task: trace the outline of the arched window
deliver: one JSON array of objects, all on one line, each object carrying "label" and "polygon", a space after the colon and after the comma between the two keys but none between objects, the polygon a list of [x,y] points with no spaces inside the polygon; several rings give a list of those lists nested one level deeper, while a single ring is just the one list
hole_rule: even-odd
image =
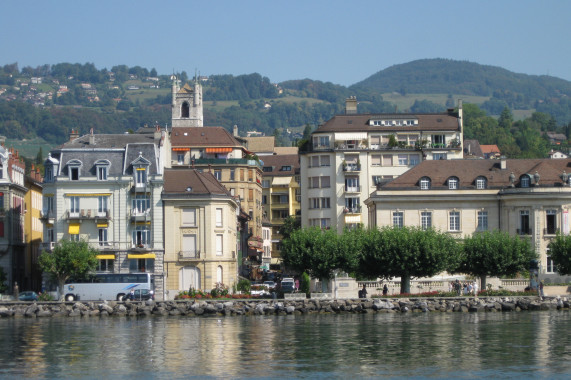
[{"label": "arched window", "polygon": [[486,189],[487,187],[487,180],[485,177],[481,176],[479,177],[477,177],[475,183],[476,181],[476,188],[479,189]]},{"label": "arched window", "polygon": [[458,177],[450,177],[447,182],[448,182],[448,188],[451,189],[458,189],[459,187],[459,181]]},{"label": "arched window", "polygon": [[420,180],[420,188],[423,190],[427,190],[431,188],[431,181],[429,177],[422,177]]},{"label": "arched window", "polygon": [[189,103],[185,101],[182,105],[181,108],[181,117],[184,118],[189,118],[190,108]]},{"label": "arched window", "polygon": [[223,283],[223,270],[222,266],[218,266],[217,269],[217,283]]}]

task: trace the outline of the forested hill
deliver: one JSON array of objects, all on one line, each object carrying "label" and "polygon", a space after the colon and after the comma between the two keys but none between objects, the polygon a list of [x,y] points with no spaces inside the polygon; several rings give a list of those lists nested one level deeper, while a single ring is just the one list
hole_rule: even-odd
[{"label": "forested hill", "polygon": [[349,89],[368,89],[379,93],[400,92],[423,94],[432,94],[437,93],[488,96],[507,91],[523,95],[529,100],[542,99],[562,95],[571,96],[571,82],[546,75],[540,76],[514,73],[502,68],[464,61],[458,61],[446,59],[422,59],[403,64],[395,65],[376,73],[360,82],[353,85]]},{"label": "forested hill", "polygon": [[[359,113],[410,112],[441,112],[456,105],[460,97],[476,117],[470,119],[474,125],[466,124],[466,138],[480,138],[481,143],[505,146],[516,143],[519,148],[511,152],[511,157],[523,156],[532,150],[525,146],[531,131],[536,131],[532,139],[543,136],[548,131],[563,133],[568,137],[571,129],[571,82],[552,77],[517,74],[504,69],[467,62],[441,59],[427,59],[389,67],[350,87],[308,79],[272,83],[270,79],[256,73],[244,75],[215,75],[197,78],[203,85],[205,126],[224,126],[229,130],[237,124],[241,133],[254,130],[275,136],[278,144],[289,145],[299,138],[307,125],[314,128],[343,111],[345,98],[357,96]],[[92,127],[96,133],[123,133],[149,124],[171,125],[171,77],[139,66],[131,67],[123,65],[99,69],[92,64],[64,63],[19,69],[15,63],[0,66],[0,134],[7,137],[9,145],[27,140],[19,146],[25,156],[35,156],[40,145],[48,149],[65,141],[72,129],[86,134]],[[504,122],[501,136],[495,128],[497,117],[506,109],[514,114],[513,127]],[[548,147],[544,144],[535,144],[533,156],[542,156]],[[184,72],[175,74],[184,83],[194,80]],[[525,119],[531,119],[528,124],[515,124]]]}]

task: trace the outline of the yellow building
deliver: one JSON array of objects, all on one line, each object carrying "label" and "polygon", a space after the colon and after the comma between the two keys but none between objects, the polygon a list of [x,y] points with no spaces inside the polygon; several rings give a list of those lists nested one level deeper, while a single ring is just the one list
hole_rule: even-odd
[{"label": "yellow building", "polygon": [[191,288],[211,291],[218,282],[230,287],[237,281],[237,215],[239,206],[236,200],[211,172],[200,172],[195,169],[182,170],[178,169],[166,169],[164,189],[162,197],[164,206],[165,256],[164,261],[166,277],[166,299],[172,299],[181,291]]},{"label": "yellow building", "polygon": [[501,230],[530,241],[540,259],[540,273],[543,277],[555,274],[553,262],[550,257],[548,245],[557,233],[566,234],[570,233],[571,184],[570,177],[566,172],[571,165],[571,159],[536,159],[502,160],[466,160],[424,161],[399,177],[375,190],[365,202],[368,208],[369,227],[398,226],[415,226],[440,230],[459,238],[469,236],[476,231]]},{"label": "yellow building", "polygon": [[271,253],[271,264],[281,264],[281,235],[279,231],[284,222],[287,217],[292,216],[299,217],[301,208],[300,199],[301,197],[299,179],[299,157],[296,153],[295,155],[275,155],[263,156],[264,164],[263,168],[262,189],[262,204],[264,209],[264,213],[268,219],[272,230],[271,235],[272,246]]},{"label": "yellow building", "polygon": [[43,201],[42,190],[42,183],[43,179],[40,173],[32,167],[32,170],[29,175],[25,177],[25,187],[28,189],[24,198],[26,212],[24,218],[25,254],[25,275],[26,283],[22,284],[22,289],[29,289],[39,291],[41,290],[41,281],[42,273],[38,266],[38,258],[41,253],[43,238],[43,225],[41,219],[40,221]]}]

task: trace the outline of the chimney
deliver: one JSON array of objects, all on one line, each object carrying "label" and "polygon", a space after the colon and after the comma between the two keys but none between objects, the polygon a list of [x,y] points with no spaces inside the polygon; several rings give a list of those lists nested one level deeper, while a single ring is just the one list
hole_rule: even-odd
[{"label": "chimney", "polygon": [[506,158],[505,156],[501,156],[500,159],[500,166],[501,170],[505,170],[507,167]]},{"label": "chimney", "polygon": [[235,125],[233,127],[233,136],[235,137],[239,137],[238,132],[238,127],[239,126]]},{"label": "chimney", "polygon": [[154,140],[160,140],[161,138],[161,130],[159,125],[156,125],[154,133]]},{"label": "chimney", "polygon": [[355,96],[351,96],[350,98],[346,99],[346,103],[345,114],[356,114],[357,112],[357,101]]},{"label": "chimney", "polygon": [[73,140],[78,138],[79,137],[79,133],[76,131],[72,129],[70,135],[70,140],[68,141],[73,141]]},{"label": "chimney", "polygon": [[89,145],[95,145],[95,138],[93,132],[93,128],[90,129],[89,141]]}]

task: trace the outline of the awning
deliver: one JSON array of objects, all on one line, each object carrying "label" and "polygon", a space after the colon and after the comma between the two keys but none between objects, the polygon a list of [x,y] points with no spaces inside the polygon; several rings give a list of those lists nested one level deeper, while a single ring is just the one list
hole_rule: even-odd
[{"label": "awning", "polygon": [[358,140],[363,140],[367,138],[367,133],[365,132],[354,132],[352,133],[335,133],[335,141]]},{"label": "awning", "polygon": [[172,151],[190,151],[190,148],[183,147],[181,148],[172,148]]},{"label": "awning", "polygon": [[345,223],[348,224],[357,223],[361,223],[361,215],[346,215],[345,218]]},{"label": "awning", "polygon": [[206,153],[228,153],[232,152],[233,148],[206,148]]},{"label": "awning", "polygon": [[106,259],[115,259],[115,255],[111,254],[107,254],[103,255],[103,254],[101,255],[96,255],[97,259],[101,259],[99,260]]},{"label": "awning", "polygon": [[108,223],[98,223],[97,226],[99,228],[106,228],[108,227]]},{"label": "awning", "polygon": [[292,180],[292,176],[289,176],[285,177],[274,177],[272,182],[272,186],[282,186],[286,185],[286,186],[290,184]]},{"label": "awning", "polygon": [[157,256],[153,253],[148,253],[146,254],[128,254],[128,259],[155,259],[156,257]]},{"label": "awning", "polygon": [[69,226],[68,233],[71,235],[75,235],[79,234],[80,228],[80,224],[78,223],[70,223]]}]

